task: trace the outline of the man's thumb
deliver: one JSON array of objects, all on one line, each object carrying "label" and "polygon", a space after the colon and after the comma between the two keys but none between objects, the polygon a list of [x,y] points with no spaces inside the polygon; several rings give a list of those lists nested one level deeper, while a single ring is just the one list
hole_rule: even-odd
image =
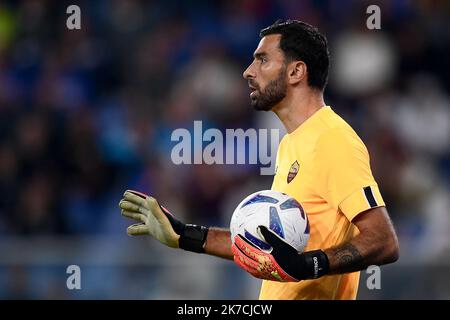
[{"label": "man's thumb", "polygon": [[271,231],[266,228],[268,227],[262,226],[257,227],[259,228],[260,232],[268,244],[269,244],[273,247],[278,247],[283,244],[283,241]]}]

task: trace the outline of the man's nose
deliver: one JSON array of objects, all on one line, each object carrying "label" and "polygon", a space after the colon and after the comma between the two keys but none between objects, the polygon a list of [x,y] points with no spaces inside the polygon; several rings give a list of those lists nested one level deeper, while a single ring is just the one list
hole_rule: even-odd
[{"label": "man's nose", "polygon": [[247,67],[247,68],[243,73],[243,78],[246,79],[253,78],[255,77],[254,72],[253,73],[251,66],[252,68],[252,64]]}]

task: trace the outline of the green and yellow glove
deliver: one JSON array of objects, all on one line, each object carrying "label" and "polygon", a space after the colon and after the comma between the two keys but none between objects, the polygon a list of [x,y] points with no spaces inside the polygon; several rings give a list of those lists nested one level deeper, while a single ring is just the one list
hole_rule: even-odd
[{"label": "green and yellow glove", "polygon": [[143,235],[150,235],[157,240],[166,245],[173,248],[181,248],[185,250],[200,253],[204,253],[204,246],[207,236],[208,228],[201,226],[189,224],[185,224],[178,220],[165,208],[159,205],[158,201],[154,198],[137,191],[127,190],[119,204],[123,216],[141,222],[127,227],[127,233],[132,236]]}]

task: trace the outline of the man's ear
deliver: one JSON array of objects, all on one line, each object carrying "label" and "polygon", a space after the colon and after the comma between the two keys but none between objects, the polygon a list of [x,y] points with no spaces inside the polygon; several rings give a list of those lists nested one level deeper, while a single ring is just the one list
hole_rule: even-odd
[{"label": "man's ear", "polygon": [[301,82],[302,80],[306,79],[307,72],[307,68],[306,64],[302,61],[294,61],[289,64],[288,69],[288,82],[293,85],[294,85]]}]

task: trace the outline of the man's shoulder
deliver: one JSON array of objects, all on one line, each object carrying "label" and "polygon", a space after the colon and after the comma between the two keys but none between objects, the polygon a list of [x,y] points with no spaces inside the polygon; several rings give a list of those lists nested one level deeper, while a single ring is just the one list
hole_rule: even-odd
[{"label": "man's shoulder", "polygon": [[299,146],[303,149],[307,148],[313,152],[318,149],[334,149],[337,147],[354,147],[366,149],[363,142],[356,132],[347,121],[344,120],[339,114],[335,113],[331,107],[327,106],[322,109],[317,115],[311,123],[310,121],[302,131],[290,135],[286,134],[281,140],[279,145],[279,149],[283,149],[284,145],[289,146],[289,148]]},{"label": "man's shoulder", "polygon": [[349,134],[351,135],[356,133],[349,123],[332,109],[331,107],[327,107],[324,112],[320,113],[320,118],[322,126],[321,132],[326,133],[330,130],[335,130],[337,134],[341,129],[343,134]]},{"label": "man's shoulder", "polygon": [[347,152],[356,149],[367,151],[366,146],[362,140],[351,126],[345,122],[344,124],[333,126],[328,127],[319,133],[316,141],[315,150],[317,151],[322,150],[326,150],[327,152],[334,151]]}]

